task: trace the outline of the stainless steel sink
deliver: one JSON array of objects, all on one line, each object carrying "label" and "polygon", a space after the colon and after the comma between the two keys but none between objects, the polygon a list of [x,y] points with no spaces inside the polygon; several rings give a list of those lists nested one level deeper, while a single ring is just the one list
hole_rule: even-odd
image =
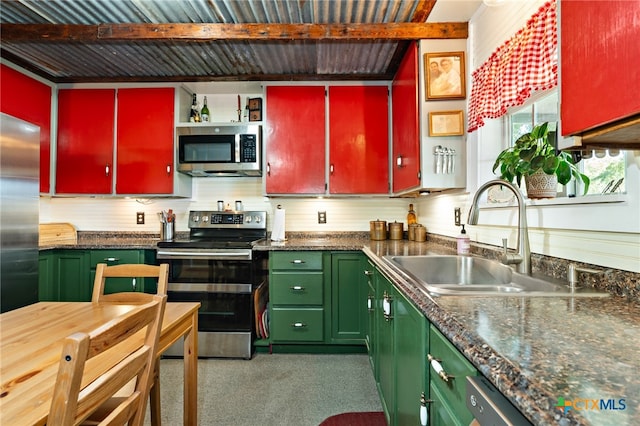
[{"label": "stainless steel sink", "polygon": [[497,261],[469,256],[443,255],[424,255],[422,256],[384,256],[383,259],[396,271],[412,280],[431,294],[440,295],[472,295],[483,296],[487,295],[518,296],[558,296],[607,297],[608,293],[598,292],[591,289],[577,289],[571,290],[568,285],[518,273],[508,266],[504,265]]}]

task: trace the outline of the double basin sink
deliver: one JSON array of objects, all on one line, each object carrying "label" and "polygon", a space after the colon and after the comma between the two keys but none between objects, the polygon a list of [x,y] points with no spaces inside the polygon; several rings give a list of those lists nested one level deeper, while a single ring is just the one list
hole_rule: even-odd
[{"label": "double basin sink", "polygon": [[443,296],[447,295],[504,296],[568,296],[591,297],[607,297],[609,293],[599,292],[589,288],[577,288],[571,289],[568,284],[552,282],[548,280],[517,273],[512,268],[494,260],[467,256],[445,255],[420,255],[418,256],[383,256],[384,261],[396,271],[411,279],[431,294]]}]

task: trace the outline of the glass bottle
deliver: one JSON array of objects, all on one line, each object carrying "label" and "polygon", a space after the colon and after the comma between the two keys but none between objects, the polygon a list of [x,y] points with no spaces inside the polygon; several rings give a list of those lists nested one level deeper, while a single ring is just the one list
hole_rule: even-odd
[{"label": "glass bottle", "polygon": [[203,106],[200,113],[202,123],[203,122],[209,122],[209,116],[210,118],[209,111],[207,104],[207,98],[208,97],[204,96]]},{"label": "glass bottle", "polygon": [[197,106],[197,98],[195,93],[194,92],[192,99],[192,103],[190,113],[189,121],[192,122],[199,122],[200,118]]},{"label": "glass bottle", "polygon": [[416,214],[413,207],[413,204],[409,204],[409,210],[407,216],[407,224],[409,225],[417,223],[417,219]]}]

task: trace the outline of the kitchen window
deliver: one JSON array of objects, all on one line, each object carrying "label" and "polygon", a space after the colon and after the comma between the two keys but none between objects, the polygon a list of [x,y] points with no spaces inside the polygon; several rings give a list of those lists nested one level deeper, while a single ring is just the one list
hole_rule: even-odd
[{"label": "kitchen window", "polygon": [[[624,151],[609,149],[591,150],[579,151],[574,154],[574,160],[582,159],[578,163],[579,169],[591,179],[588,195],[616,194],[626,193],[625,178],[625,168],[626,160]],[[550,122],[550,127],[559,121],[559,110],[558,89],[553,89],[537,97],[532,97],[532,101],[528,102],[525,106],[515,109],[506,116],[508,127],[509,140],[513,142],[523,134],[529,132],[534,125],[545,122]],[[558,185],[558,196],[579,197],[583,195],[582,190],[576,187],[575,178],[567,185]]]}]

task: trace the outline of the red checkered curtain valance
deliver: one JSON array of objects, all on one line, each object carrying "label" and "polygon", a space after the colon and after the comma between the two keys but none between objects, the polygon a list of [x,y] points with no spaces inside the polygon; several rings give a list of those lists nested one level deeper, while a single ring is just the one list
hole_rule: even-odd
[{"label": "red checkered curtain valance", "polygon": [[472,132],[484,125],[484,118],[499,118],[507,112],[507,108],[520,105],[530,96],[532,91],[549,89],[557,86],[557,30],[556,5],[553,1],[545,4],[530,18],[525,27],[518,31],[515,35],[496,50],[487,61],[472,73],[472,87],[468,115],[468,132]]}]

